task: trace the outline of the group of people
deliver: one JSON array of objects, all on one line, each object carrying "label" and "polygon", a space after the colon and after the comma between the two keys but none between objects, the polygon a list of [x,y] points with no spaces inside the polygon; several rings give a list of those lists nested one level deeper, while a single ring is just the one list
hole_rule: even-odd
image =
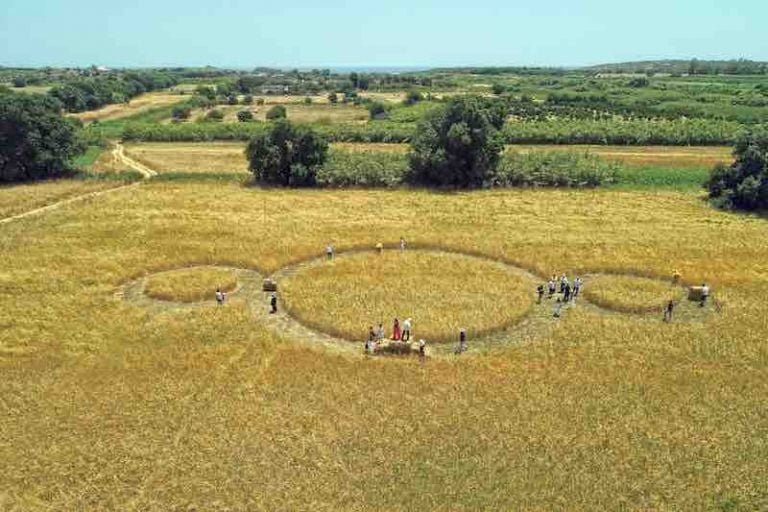
[{"label": "group of people", "polygon": [[[583,285],[583,279],[577,276],[573,282],[570,281],[564,272],[558,279],[556,275],[552,276],[545,285],[541,284],[537,287],[538,303],[542,302],[546,290],[548,293],[548,298],[552,298],[557,293],[559,287],[559,293],[562,294],[562,301],[567,303],[575,299],[580,293]],[[558,304],[561,300],[558,297]]]},{"label": "group of people", "polygon": [[[412,318],[407,318],[401,323],[397,317],[393,321],[392,335],[389,340],[406,343],[411,340]],[[369,332],[364,347],[366,353],[374,353],[376,349],[384,340],[386,336],[384,327],[381,321],[376,328],[369,326]],[[421,356],[425,355],[426,341],[423,339],[419,339],[419,350]]]}]

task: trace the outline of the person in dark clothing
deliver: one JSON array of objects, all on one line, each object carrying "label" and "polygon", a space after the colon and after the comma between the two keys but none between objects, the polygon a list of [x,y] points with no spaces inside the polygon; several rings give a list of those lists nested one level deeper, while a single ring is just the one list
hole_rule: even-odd
[{"label": "person in dark clothing", "polygon": [[458,354],[465,352],[467,350],[466,329],[462,328],[460,329],[459,338],[459,344],[458,348],[456,352]]},{"label": "person in dark clothing", "polygon": [[666,306],[664,313],[664,321],[669,323],[672,319],[673,312],[675,305],[673,300],[669,300]]},{"label": "person in dark clothing", "polygon": [[544,293],[544,285],[542,285],[540,284],[537,288],[538,299],[537,303],[541,304]]},{"label": "person in dark clothing", "polygon": [[571,286],[570,284],[566,282],[566,283],[563,290],[563,298],[566,303],[570,301],[571,297]]},{"label": "person in dark clothing", "polygon": [[273,314],[277,312],[277,297],[276,293],[272,292],[270,299],[270,303],[271,309],[270,313]]}]

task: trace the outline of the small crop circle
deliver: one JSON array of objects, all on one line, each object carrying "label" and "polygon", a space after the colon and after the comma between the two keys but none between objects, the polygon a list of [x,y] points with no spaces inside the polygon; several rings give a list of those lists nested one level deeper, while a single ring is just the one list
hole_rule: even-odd
[{"label": "small crop circle", "polygon": [[635,276],[602,274],[586,277],[583,295],[591,302],[597,306],[616,311],[627,313],[642,314],[662,311],[669,300],[679,301],[684,298],[684,289],[666,281]]},{"label": "small crop circle", "polygon": [[490,260],[455,253],[415,250],[402,252],[393,250],[381,254],[368,252],[347,254],[303,268],[281,281],[281,297],[290,314],[303,324],[331,335],[351,340],[364,340],[369,328],[383,322],[387,338],[391,337],[395,317],[401,322],[410,317],[413,323],[413,337],[426,339],[432,342],[445,342],[457,339],[459,328],[465,328],[472,337],[516,324],[533,308],[536,282],[528,273]]},{"label": "small crop circle", "polygon": [[147,279],[144,291],[145,295],[157,300],[188,303],[206,300],[215,300],[215,293],[218,288],[224,292],[230,292],[237,287],[238,281],[234,271],[229,269],[206,267],[195,267],[164,272],[152,275]]}]

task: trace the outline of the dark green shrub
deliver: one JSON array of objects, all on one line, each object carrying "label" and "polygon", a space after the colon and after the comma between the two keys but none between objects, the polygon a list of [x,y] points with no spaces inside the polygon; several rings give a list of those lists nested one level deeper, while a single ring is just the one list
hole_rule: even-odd
[{"label": "dark green shrub", "polygon": [[768,209],[768,130],[756,130],[745,134],[737,140],[734,150],[735,162],[730,166],[718,165],[712,171],[706,185],[710,197],[718,206],[746,210],[763,210]]},{"label": "dark green shrub", "polygon": [[329,153],[325,163],[317,172],[317,185],[325,187],[353,187],[376,188],[392,188],[401,185],[408,168],[407,156],[402,153],[386,151],[351,151],[332,149]]},{"label": "dark green shrub", "polygon": [[595,187],[616,182],[619,165],[602,159],[595,155],[580,152],[542,151],[533,151],[529,153],[511,153],[504,155],[500,163],[496,180],[496,184],[502,186],[525,187]]},{"label": "dark green shrub", "polygon": [[237,113],[237,118],[239,122],[249,122],[253,120],[253,113],[249,110],[242,110]]},{"label": "dark green shrub", "polygon": [[282,105],[275,105],[268,110],[266,114],[266,120],[272,120],[283,119],[287,118],[287,112],[286,108]]},{"label": "dark green shrub", "polygon": [[224,112],[218,109],[212,109],[206,113],[206,119],[210,121],[219,121],[223,120],[224,116]]}]

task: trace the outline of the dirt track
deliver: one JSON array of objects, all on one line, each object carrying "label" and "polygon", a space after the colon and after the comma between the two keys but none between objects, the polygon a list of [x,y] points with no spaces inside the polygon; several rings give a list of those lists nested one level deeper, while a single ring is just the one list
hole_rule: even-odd
[{"label": "dirt track", "polygon": [[[76,196],[18,214],[7,217],[0,220],[0,225],[55,210],[70,204],[112,193],[130,188],[138,187],[140,182],[123,185],[108,189],[88,193]],[[118,142],[112,152],[112,156],[116,163],[121,164],[137,171],[143,175],[144,179],[149,179],[157,175],[157,172],[135,161],[124,154],[124,147]]]}]

